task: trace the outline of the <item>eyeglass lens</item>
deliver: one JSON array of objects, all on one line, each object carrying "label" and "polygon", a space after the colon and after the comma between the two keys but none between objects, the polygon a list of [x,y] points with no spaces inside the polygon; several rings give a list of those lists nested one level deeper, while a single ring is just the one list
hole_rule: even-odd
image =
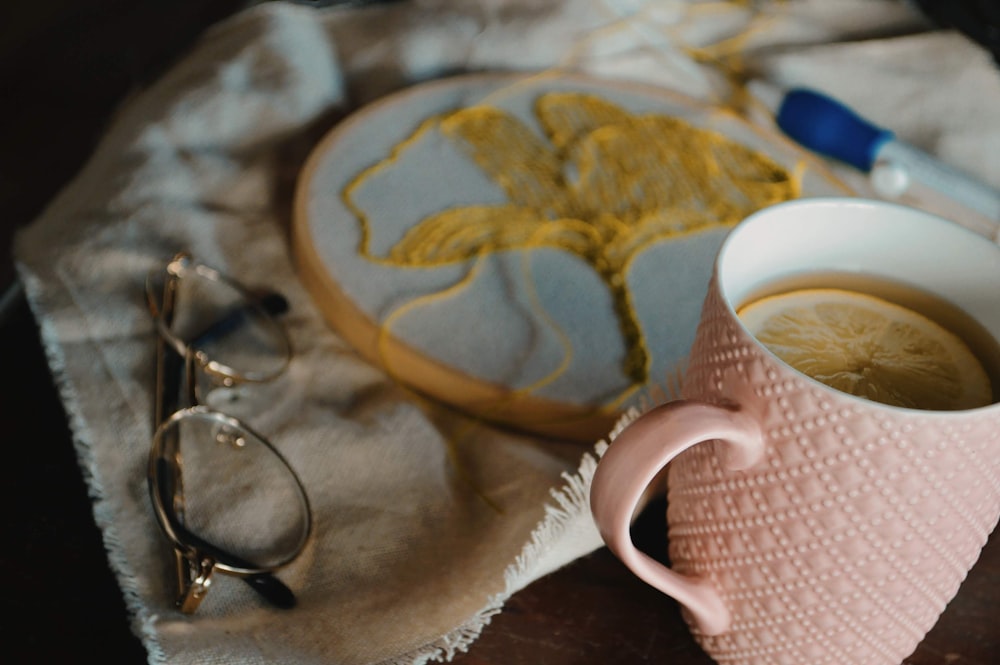
[{"label": "eyeglass lens", "polygon": [[299,481],[281,456],[262,438],[238,421],[211,410],[188,410],[182,417],[170,419],[158,434],[153,463],[159,487],[167,487],[174,483],[170,475],[178,457],[183,459],[183,492],[170,492],[170,506],[164,506],[178,545],[188,545],[193,535],[202,550],[209,550],[219,568],[239,573],[278,568],[293,559],[301,548],[309,532],[308,504]]},{"label": "eyeglass lens", "polygon": [[182,258],[172,261],[163,276],[147,284],[147,295],[159,311],[164,311],[164,292],[173,300],[169,305],[170,317],[158,317],[161,332],[178,354],[194,356],[204,371],[225,381],[266,381],[278,375],[287,364],[290,356],[290,346],[282,328],[273,317],[288,305],[274,293],[260,296],[252,294],[214,270]]}]

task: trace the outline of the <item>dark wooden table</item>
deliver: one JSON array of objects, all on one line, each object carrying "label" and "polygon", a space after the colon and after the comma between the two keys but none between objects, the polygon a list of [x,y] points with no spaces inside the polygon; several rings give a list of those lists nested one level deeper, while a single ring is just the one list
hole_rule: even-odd
[{"label": "dark wooden table", "polygon": [[[34,320],[22,299],[14,296],[0,313],[0,424],[4,455],[0,468],[0,500],[4,510],[0,560],[0,663],[66,663],[95,660],[126,665],[147,662],[146,650],[130,631],[122,595],[108,565],[63,411],[42,350]],[[17,0],[0,9],[0,65],[9,119],[0,125],[0,292],[9,294],[15,277],[9,251],[12,231],[30,221],[78,168],[98,138],[104,120],[125,92],[152,76],[205,26],[243,4],[234,0],[178,0],[172,3],[110,1],[102,3],[55,0],[43,4]],[[640,664],[711,665],[687,633],[675,603],[636,579],[604,548],[546,577],[514,596],[468,653],[453,661],[462,665],[635,665]],[[911,665],[1000,665],[1000,536],[994,535],[954,601],[907,663]],[[661,503],[644,512],[635,529],[637,544],[658,557],[665,552]]]}]

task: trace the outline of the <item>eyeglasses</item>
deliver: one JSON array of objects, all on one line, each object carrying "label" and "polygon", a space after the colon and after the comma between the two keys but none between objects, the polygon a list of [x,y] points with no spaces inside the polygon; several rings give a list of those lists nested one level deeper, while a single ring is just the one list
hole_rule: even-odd
[{"label": "eyeglasses", "polygon": [[284,370],[291,358],[290,342],[275,316],[288,307],[282,296],[254,294],[211,268],[195,263],[188,254],[177,254],[164,269],[152,272],[146,280],[146,301],[157,326],[154,428],[148,468],[149,493],[158,523],[174,549],[177,579],[177,605],[183,613],[194,613],[205,596],[216,572],[240,577],[275,607],[294,607],[295,594],[272,573],[294,560],[305,546],[311,531],[311,513],[306,492],[289,463],[268,440],[238,419],[203,403],[213,389],[271,380]]}]

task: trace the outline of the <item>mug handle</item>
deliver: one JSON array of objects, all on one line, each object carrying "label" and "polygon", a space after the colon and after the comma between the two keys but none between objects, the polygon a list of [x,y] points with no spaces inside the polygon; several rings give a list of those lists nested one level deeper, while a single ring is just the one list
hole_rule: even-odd
[{"label": "mug handle", "polygon": [[727,631],[731,620],[730,613],[721,596],[709,580],[677,573],[636,548],[631,538],[630,527],[635,513],[646,490],[667,464],[682,452],[702,442],[717,439],[729,444],[724,465],[735,470],[750,468],[764,455],[764,438],[759,423],[739,407],[721,406],[695,401],[680,400],[661,405],[649,411],[630,424],[616,437],[599,462],[593,478],[590,496],[592,513],[601,535],[611,551],[639,578],[683,604],[691,613],[699,629],[709,636]]}]

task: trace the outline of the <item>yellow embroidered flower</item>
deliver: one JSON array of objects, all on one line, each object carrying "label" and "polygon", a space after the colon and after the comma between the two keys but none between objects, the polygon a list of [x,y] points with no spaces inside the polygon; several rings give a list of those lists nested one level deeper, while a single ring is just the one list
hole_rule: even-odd
[{"label": "yellow embroidered flower", "polygon": [[[533,110],[547,141],[506,111],[486,105],[468,107],[433,120],[437,129],[462,148],[482,171],[506,193],[507,203],[453,207],[426,217],[408,231],[383,257],[368,252],[368,230],[363,228],[362,255],[398,267],[424,267],[463,262],[488,253],[547,247],[571,252],[590,264],[609,288],[627,351],[622,370],[633,383],[642,386],[649,378],[650,358],[625,279],[632,259],[651,244],[674,239],[711,228],[732,225],[756,209],[797,196],[797,184],[788,172],[768,157],[713,131],[698,128],[678,118],[654,114],[634,114],[595,95],[575,92],[552,92],[540,95]],[[349,195],[357,180],[345,189],[345,204],[354,211]]]}]

